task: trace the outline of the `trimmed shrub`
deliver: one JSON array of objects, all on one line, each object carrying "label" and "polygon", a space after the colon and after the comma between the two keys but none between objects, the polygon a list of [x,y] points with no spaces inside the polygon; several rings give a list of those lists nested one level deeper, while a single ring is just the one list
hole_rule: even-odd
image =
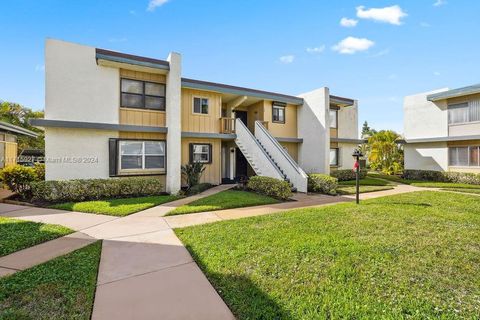
[{"label": "trimmed shrub", "polygon": [[322,174],[308,174],[308,191],[311,192],[326,194],[331,195],[336,195],[336,190],[338,186],[338,182],[337,178],[332,177],[328,175]]},{"label": "trimmed shrub", "polygon": [[291,187],[288,182],[281,180],[269,177],[258,176],[254,176],[249,179],[247,184],[247,188],[255,192],[275,198],[285,200],[291,197],[292,195]]},{"label": "trimmed shrub", "polygon": [[23,198],[27,198],[30,190],[30,183],[37,181],[37,175],[34,169],[30,167],[26,167],[21,165],[10,165],[0,170],[0,177],[3,182],[10,190],[19,194]]},{"label": "trimmed shrub", "polygon": [[405,170],[402,176],[402,178],[409,180],[434,181],[432,182],[443,182],[460,183],[476,185],[480,185],[480,174],[471,173],[451,172],[445,172],[429,170]]},{"label": "trimmed shrub", "polygon": [[33,168],[37,177],[37,181],[44,181],[45,179],[45,164],[41,163],[35,163]]},{"label": "trimmed shrub", "polygon": [[[342,181],[355,180],[356,178],[355,173],[353,170],[347,169],[344,169],[340,170],[332,170],[330,173],[331,176],[338,179],[338,181]],[[360,172],[360,179],[364,179],[367,175],[368,171],[367,169],[361,169]]]},{"label": "trimmed shrub", "polygon": [[198,184],[199,184],[201,176],[206,168],[204,164],[199,162],[196,162],[192,163],[181,166],[181,170],[182,174],[185,178],[188,188],[190,188]]},{"label": "trimmed shrub", "polygon": [[32,200],[40,202],[74,202],[90,200],[147,196],[164,194],[163,187],[158,178],[128,177],[124,178],[100,179],[85,179],[58,181],[45,181],[35,182],[31,184]]},{"label": "trimmed shrub", "polygon": [[188,189],[189,190],[185,193],[188,195],[194,195],[202,192],[213,187],[213,185],[209,183],[201,183],[196,185],[195,185]]}]

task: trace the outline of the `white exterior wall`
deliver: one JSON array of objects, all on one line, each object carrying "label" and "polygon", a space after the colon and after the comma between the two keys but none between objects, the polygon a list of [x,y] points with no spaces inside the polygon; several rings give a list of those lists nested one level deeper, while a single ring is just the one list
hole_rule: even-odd
[{"label": "white exterior wall", "polygon": [[358,139],[358,103],[356,99],[352,106],[345,107],[341,107],[338,111],[338,138]]},{"label": "white exterior wall", "polygon": [[303,139],[303,143],[299,145],[298,158],[300,167],[307,173],[320,173],[329,174],[330,170],[329,161],[330,139],[329,122],[329,89],[325,87],[300,95],[304,100],[304,104],[298,108],[298,114],[297,118],[298,124],[298,137]]},{"label": "white exterior wall", "polygon": [[166,98],[166,124],[168,128],[167,141],[167,162],[166,192],[173,194],[179,193],[181,186],[181,103],[181,56],[177,53],[171,53],[168,58],[170,65],[170,70],[167,75]]},{"label": "white exterior wall", "polygon": [[443,89],[435,91],[404,97],[404,133],[407,143],[409,139],[443,137],[448,136],[448,116],[447,105],[445,101],[437,102],[431,102],[427,100],[427,95],[444,91],[448,89]]},{"label": "white exterior wall", "polygon": [[448,90],[449,89],[441,89],[435,91],[408,96],[404,100],[404,135],[407,143],[404,148],[404,163],[405,169],[420,170],[427,170],[444,171],[448,170],[448,150],[446,142],[416,143],[409,143],[409,139],[448,137],[448,113],[446,101],[432,102],[427,100],[427,95]]},{"label": "white exterior wall", "polygon": [[352,169],[353,171],[354,159],[352,155],[354,150],[357,146],[356,144],[344,143],[338,143],[339,151],[339,165],[338,169],[340,170],[347,169]]},{"label": "white exterior wall", "polygon": [[[118,132],[101,130],[82,129],[46,128],[45,135],[46,167],[46,180],[61,180],[76,179],[99,178],[109,178],[109,164],[108,139],[118,137]],[[91,162],[87,159],[96,159],[96,161]]]},{"label": "white exterior wall", "polygon": [[424,143],[406,144],[404,148],[405,169],[420,170],[448,171],[448,150],[446,142],[432,142],[430,143]]},{"label": "white exterior wall", "polygon": [[45,119],[106,123],[119,123],[120,87],[119,69],[103,67],[96,65],[95,48],[48,38],[45,49],[45,88],[46,92],[45,111]]}]

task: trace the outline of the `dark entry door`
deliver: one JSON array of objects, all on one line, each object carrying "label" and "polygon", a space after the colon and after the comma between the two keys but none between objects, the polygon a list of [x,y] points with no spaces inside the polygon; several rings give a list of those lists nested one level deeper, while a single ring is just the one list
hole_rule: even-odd
[{"label": "dark entry door", "polygon": [[[247,177],[248,173],[247,171],[248,169],[248,162],[243,154],[239,148],[236,148],[236,168],[235,172],[236,180],[238,180],[243,177]],[[247,127],[248,113],[245,111],[235,111],[235,118],[239,118]]]},{"label": "dark entry door", "polygon": [[248,166],[248,162],[242,152],[239,148],[236,148],[236,163],[235,176],[236,180],[238,180],[243,177],[247,177],[248,171],[247,173]]},{"label": "dark entry door", "polygon": [[248,113],[245,111],[235,111],[235,118],[237,118],[241,119],[241,120],[245,125],[246,126],[247,126],[247,122],[248,118],[247,117]]}]

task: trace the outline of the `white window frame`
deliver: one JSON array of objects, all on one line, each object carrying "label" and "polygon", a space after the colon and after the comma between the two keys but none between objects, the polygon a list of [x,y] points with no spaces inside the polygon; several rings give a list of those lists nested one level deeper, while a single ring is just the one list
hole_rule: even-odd
[{"label": "white window frame", "polygon": [[[201,163],[208,164],[212,162],[211,156],[212,152],[211,147],[212,149],[212,145],[207,143],[192,143],[192,162],[197,163]],[[207,156],[207,160],[205,160],[195,161],[195,154],[206,154]],[[208,148],[209,149],[205,152],[195,152],[195,146],[207,146]]]},{"label": "white window frame", "polygon": [[[196,115],[209,115],[210,107],[209,98],[200,96],[193,96],[192,101],[192,113]],[[200,112],[195,112],[195,99],[200,99]],[[203,113],[202,110],[202,100],[206,100],[207,102],[207,113]]]},{"label": "white window frame", "polygon": [[[277,103],[273,103],[272,108],[272,123],[285,124],[286,122],[286,105]],[[283,111],[283,120],[279,119],[279,120],[275,120],[274,118],[275,114],[275,109],[278,109]],[[280,118],[280,113],[278,113],[279,118]]]},{"label": "white window frame", "polygon": [[[147,173],[145,174],[152,173],[166,173],[166,140],[131,140],[125,139],[123,140],[119,140],[118,145],[118,169],[120,174],[125,173]],[[141,168],[122,169],[122,156],[141,156],[142,160],[142,164]],[[145,156],[163,156],[164,160],[163,161],[163,168],[145,168]],[[141,154],[122,154],[122,145],[129,142],[136,143],[142,143],[142,149]],[[153,154],[154,153],[146,154],[145,151],[146,151],[145,144],[147,142],[151,142],[162,143],[164,152],[163,153]]]}]

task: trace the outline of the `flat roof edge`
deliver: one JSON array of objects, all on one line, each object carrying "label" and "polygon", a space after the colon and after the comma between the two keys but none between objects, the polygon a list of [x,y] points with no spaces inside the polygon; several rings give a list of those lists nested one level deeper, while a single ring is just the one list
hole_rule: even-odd
[{"label": "flat roof edge", "polygon": [[476,84],[476,85],[469,86],[450,90],[432,94],[428,95],[427,96],[427,100],[430,101],[436,101],[441,100],[458,97],[475,94],[480,93],[480,84]]}]

